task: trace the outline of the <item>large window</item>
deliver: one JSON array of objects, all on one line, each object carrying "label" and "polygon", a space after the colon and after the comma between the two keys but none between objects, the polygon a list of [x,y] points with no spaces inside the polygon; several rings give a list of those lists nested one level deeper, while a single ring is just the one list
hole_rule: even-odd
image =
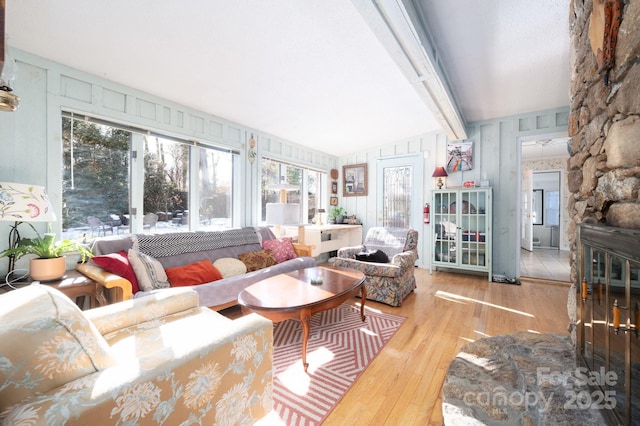
[{"label": "large window", "polygon": [[[63,234],[64,238],[93,237],[130,232],[174,232],[192,229],[197,230],[225,229],[233,226],[232,200],[234,167],[238,157],[237,152],[140,130],[66,113],[62,117],[64,166],[63,171]],[[138,223],[131,211],[138,212]],[[190,206],[197,206],[196,211],[190,211]],[[136,166],[139,159],[142,165]]]},{"label": "large window", "polygon": [[189,146],[179,142],[155,136],[145,136],[144,141],[144,199],[143,210],[145,215],[143,220],[144,228],[150,229],[155,228],[168,230],[189,230]]},{"label": "large window", "polygon": [[232,227],[232,215],[233,211],[232,194],[234,155],[228,152],[204,148],[200,148],[199,163],[199,186],[198,190],[200,211],[200,229],[212,230],[228,228]]},{"label": "large window", "polygon": [[114,227],[119,231],[124,229],[129,210],[129,179],[131,132],[117,128],[63,116],[62,122],[63,134],[63,215],[62,222],[64,238],[78,238],[86,234],[88,237],[113,233]]},{"label": "large window", "polygon": [[262,171],[261,190],[261,222],[266,224],[266,204],[280,202],[281,191],[279,188],[283,185],[289,185],[284,193],[285,197],[284,202],[289,203],[298,203],[300,207],[299,223],[315,223],[319,221],[319,215],[318,210],[326,207],[327,173],[267,158],[263,158],[261,164]]}]

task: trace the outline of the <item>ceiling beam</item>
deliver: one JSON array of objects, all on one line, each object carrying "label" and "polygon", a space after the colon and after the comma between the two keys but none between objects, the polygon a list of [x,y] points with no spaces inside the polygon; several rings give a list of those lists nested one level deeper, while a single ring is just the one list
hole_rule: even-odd
[{"label": "ceiling beam", "polygon": [[422,100],[442,126],[449,140],[461,140],[467,138],[464,121],[449,86],[444,70],[438,60],[437,50],[420,15],[420,9],[412,0],[408,0],[406,7],[401,0],[352,0],[353,4],[363,17],[381,43],[412,85]]}]

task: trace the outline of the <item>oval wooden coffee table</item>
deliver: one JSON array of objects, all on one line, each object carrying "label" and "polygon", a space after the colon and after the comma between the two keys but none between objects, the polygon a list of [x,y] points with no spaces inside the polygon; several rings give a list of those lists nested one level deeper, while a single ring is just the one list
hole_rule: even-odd
[{"label": "oval wooden coffee table", "polygon": [[[319,266],[300,270],[271,277],[256,283],[241,291],[238,298],[239,303],[245,312],[255,312],[275,322],[291,319],[297,319],[301,321],[303,330],[302,359],[304,370],[307,371],[306,353],[309,336],[309,321],[314,313],[333,308],[339,306],[348,299],[357,295],[358,291],[362,290],[360,314],[362,321],[366,321],[364,312],[366,296],[366,290],[363,284],[365,277],[363,273],[352,269]],[[319,278],[322,283],[311,283]]]}]

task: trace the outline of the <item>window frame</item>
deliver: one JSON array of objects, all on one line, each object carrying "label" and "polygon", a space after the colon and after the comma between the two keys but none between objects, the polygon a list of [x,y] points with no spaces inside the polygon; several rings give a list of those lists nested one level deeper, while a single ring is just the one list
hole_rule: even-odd
[{"label": "window frame", "polygon": [[[199,184],[198,180],[200,149],[213,150],[231,154],[231,207],[230,214],[231,227],[239,226],[241,219],[239,209],[234,208],[240,198],[240,176],[241,155],[238,149],[207,141],[195,140],[185,136],[176,136],[171,134],[124,124],[114,119],[104,119],[64,109],[60,113],[60,128],[62,133],[63,119],[82,120],[97,124],[131,132],[129,151],[129,212],[131,219],[131,224],[129,230],[132,234],[143,232],[144,180],[144,141],[146,136],[161,138],[183,144],[188,147],[188,207],[190,211],[199,212],[200,198]],[[200,229],[199,214],[191,214],[189,218],[187,229],[195,231]],[[176,228],[175,232],[184,232],[185,228]],[[61,135],[60,140],[60,150],[64,149],[62,145],[63,141]],[[64,175],[59,177],[64,183]],[[64,204],[64,194],[62,194],[62,201]],[[61,229],[62,235],[66,232]]]},{"label": "window frame", "polygon": [[300,215],[299,219],[301,224],[313,224],[312,220],[316,219],[317,215],[310,219],[303,213],[309,211],[309,184],[309,173],[312,172],[319,174],[319,180],[317,187],[319,191],[316,209],[323,209],[328,212],[329,181],[328,172],[324,170],[299,163],[286,160],[273,155],[265,154],[260,157],[259,165],[260,171],[258,178],[259,180],[260,196],[259,197],[260,201],[257,206],[257,215],[256,213],[257,223],[261,226],[269,226],[263,218],[262,213],[266,207],[263,204],[264,196],[262,186],[264,169],[263,164],[264,161],[269,161],[289,167],[294,167],[301,170],[300,197]]}]

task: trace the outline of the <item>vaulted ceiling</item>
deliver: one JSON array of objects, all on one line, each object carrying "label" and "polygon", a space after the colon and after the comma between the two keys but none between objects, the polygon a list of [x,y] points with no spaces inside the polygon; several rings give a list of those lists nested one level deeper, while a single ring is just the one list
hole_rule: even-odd
[{"label": "vaulted ceiling", "polygon": [[[340,156],[444,128],[453,139],[456,117],[462,123],[569,105],[568,0],[307,0],[134,0],[6,0],[8,45],[285,139]],[[427,64],[435,73],[418,69]]]}]

